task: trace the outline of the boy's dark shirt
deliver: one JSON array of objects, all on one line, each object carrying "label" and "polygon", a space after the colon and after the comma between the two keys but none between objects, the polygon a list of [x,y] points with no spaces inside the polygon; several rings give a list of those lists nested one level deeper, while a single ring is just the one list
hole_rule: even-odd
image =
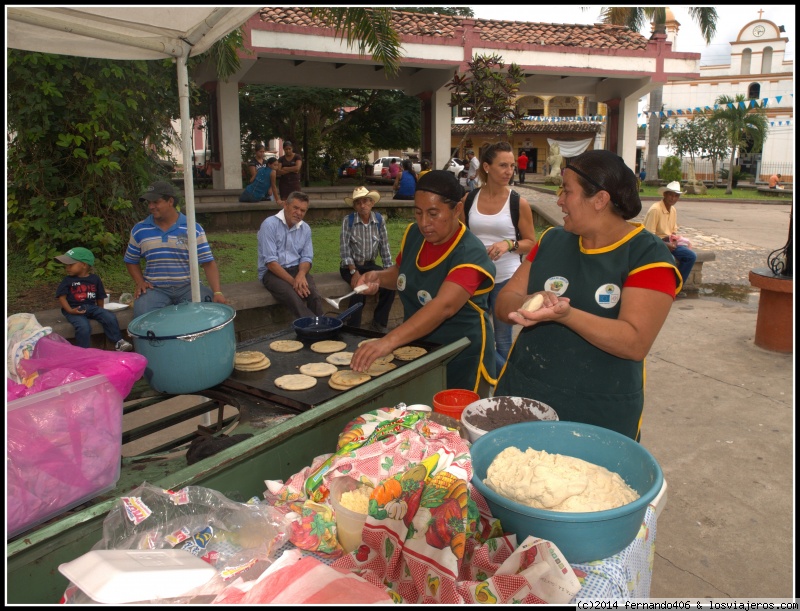
[{"label": "boy's dark shirt", "polygon": [[98,299],[105,299],[106,292],[101,279],[97,274],[90,274],[84,278],[69,276],[65,277],[58,286],[56,294],[56,298],[65,295],[68,303],[72,308],[76,308],[81,305],[87,304],[96,305]]}]

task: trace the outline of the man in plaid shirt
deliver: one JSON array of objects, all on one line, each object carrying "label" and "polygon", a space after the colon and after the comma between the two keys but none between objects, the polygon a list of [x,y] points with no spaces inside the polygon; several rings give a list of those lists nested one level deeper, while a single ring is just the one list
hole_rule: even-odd
[{"label": "man in plaid shirt", "polygon": [[[354,207],[355,212],[348,215],[343,220],[340,239],[340,273],[343,279],[355,289],[362,274],[368,271],[391,267],[393,263],[390,251],[387,229],[382,215],[372,211],[373,206],[380,201],[380,194],[362,186],[355,189],[352,198],[344,198],[345,203]],[[381,288],[378,294],[378,301],[370,328],[381,333],[387,333],[389,315],[395,296],[395,291]],[[349,324],[353,326],[360,326],[362,309],[351,316]],[[350,300],[350,306],[366,300],[364,295],[354,295]],[[380,255],[382,267],[376,263],[376,257]]]}]

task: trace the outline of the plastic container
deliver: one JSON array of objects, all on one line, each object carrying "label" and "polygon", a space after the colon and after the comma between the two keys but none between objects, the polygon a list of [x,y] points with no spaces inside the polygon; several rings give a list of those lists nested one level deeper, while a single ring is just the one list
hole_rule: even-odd
[{"label": "plastic container", "polygon": [[8,536],[12,537],[82,503],[114,488],[119,478],[121,460],[123,399],[106,377],[98,375],[12,401],[7,406],[7,520]]},{"label": "plastic container", "polygon": [[348,476],[341,476],[333,479],[329,484],[330,492],[330,500],[335,513],[338,540],[346,552],[352,552],[359,546],[362,540],[362,530],[367,518],[367,514],[362,514],[344,507],[341,503],[341,497],[346,492],[355,490],[360,487],[370,488]]},{"label": "plastic container", "polygon": [[433,398],[433,405],[434,411],[451,417],[457,420],[459,420],[463,411],[469,404],[479,400],[480,396],[475,392],[464,389],[449,389],[438,392]]},{"label": "plastic container", "polygon": [[[564,421],[545,422],[545,421],[514,424],[490,431],[476,440],[471,449],[473,472],[472,483],[485,498],[493,515],[500,519],[504,531],[516,534],[518,543],[531,535],[551,541],[557,546],[571,564],[601,560],[617,553],[627,547],[636,536],[644,519],[647,508],[662,489],[664,481],[662,470],[654,458],[645,448],[628,437],[611,430],[587,424]],[[518,503],[500,495],[484,484],[487,469],[499,452],[512,445],[523,451],[529,448],[575,457],[600,466],[617,473],[640,495],[639,499],[615,509],[582,513],[542,510]]]},{"label": "plastic container", "polygon": [[552,407],[533,399],[523,397],[495,396],[495,397],[479,400],[470,404],[463,410],[460,420],[467,433],[469,441],[473,443],[479,437],[484,435],[487,431],[472,424],[471,419],[475,416],[485,416],[494,412],[502,413],[504,410],[517,411],[525,410],[525,414],[518,416],[517,422],[546,420],[544,421],[558,421],[558,415]]},{"label": "plastic container", "polygon": [[205,584],[216,575],[217,570],[207,562],[182,549],[135,550],[93,550],[70,562],[59,565],[58,570],[88,596],[96,602],[107,604],[121,604],[176,597]]}]

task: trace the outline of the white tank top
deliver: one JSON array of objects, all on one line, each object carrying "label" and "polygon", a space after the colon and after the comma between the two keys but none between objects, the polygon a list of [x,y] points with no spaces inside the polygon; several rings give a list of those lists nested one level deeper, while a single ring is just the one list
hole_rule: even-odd
[{"label": "white tank top", "polygon": [[[480,192],[479,190],[469,211],[469,228],[482,242],[486,246],[505,239],[514,240],[516,235],[510,212],[510,194],[500,211],[493,215],[485,215],[478,211]],[[502,282],[509,279],[521,264],[519,252],[507,252],[494,262],[496,267],[496,283]]]}]

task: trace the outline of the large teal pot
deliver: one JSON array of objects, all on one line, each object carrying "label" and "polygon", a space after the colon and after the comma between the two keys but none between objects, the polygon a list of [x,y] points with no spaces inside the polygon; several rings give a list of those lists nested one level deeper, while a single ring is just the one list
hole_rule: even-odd
[{"label": "large teal pot", "polygon": [[189,394],[215,386],[230,376],[233,371],[236,345],[233,321],[236,311],[228,305],[209,302],[190,302],[154,310],[132,320],[128,326],[128,332],[133,338],[136,351],[149,360],[143,376],[156,391],[172,394]]}]

